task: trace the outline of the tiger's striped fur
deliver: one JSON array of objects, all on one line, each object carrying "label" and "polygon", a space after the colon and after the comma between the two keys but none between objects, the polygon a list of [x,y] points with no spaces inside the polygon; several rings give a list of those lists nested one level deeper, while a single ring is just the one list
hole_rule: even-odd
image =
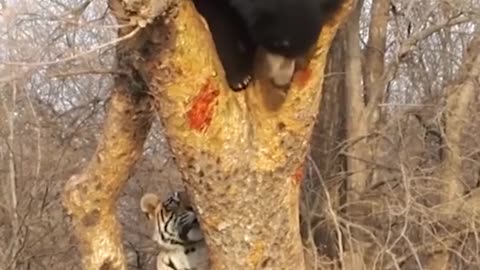
[{"label": "tiger's striped fur", "polygon": [[162,202],[155,194],[148,193],[143,196],[141,200],[141,208],[148,218],[154,225],[153,239],[160,245],[160,252],[157,258],[157,270],[210,270],[207,247],[195,213],[189,203],[185,193],[175,192]]}]

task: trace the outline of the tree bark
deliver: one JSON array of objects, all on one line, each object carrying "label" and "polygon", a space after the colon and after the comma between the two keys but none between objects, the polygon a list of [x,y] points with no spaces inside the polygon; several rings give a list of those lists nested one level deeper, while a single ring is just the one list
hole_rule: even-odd
[{"label": "tree bark", "polygon": [[364,100],[364,90],[362,80],[362,53],[360,47],[359,33],[360,13],[362,2],[361,0],[347,23],[346,37],[347,55],[345,63],[345,82],[347,91],[346,98],[346,108],[347,114],[346,118],[347,138],[349,142],[349,146],[345,153],[347,157],[347,167],[349,174],[347,184],[348,196],[347,200],[350,202],[355,202],[367,187],[369,172],[368,164],[364,161],[369,158],[369,150],[366,141],[369,131],[367,122],[369,118]]},{"label": "tree bark", "polygon": [[349,22],[347,33],[347,59],[346,63],[347,109],[348,114],[347,121],[348,139],[351,145],[346,152],[347,156],[348,170],[351,175],[348,182],[349,200],[354,202],[372,180],[372,169],[369,163],[373,163],[375,145],[370,142],[369,138],[373,133],[380,118],[380,112],[378,105],[383,99],[385,89],[387,74],[384,67],[384,57],[390,1],[386,0],[372,0],[371,19],[369,27],[369,38],[364,58],[360,47],[359,30],[361,4],[359,4],[355,14]]},{"label": "tree bark", "polygon": [[143,144],[150,128],[151,120],[149,98],[143,93],[133,93],[126,89],[126,82],[118,82],[112,94],[104,125],[104,130],[96,151],[89,164],[80,174],[72,176],[65,186],[63,202],[68,214],[71,216],[75,234],[79,244],[83,259],[83,269],[87,270],[110,269],[127,269],[122,246],[120,226],[116,218],[116,201],[135,163],[141,155],[143,150]]},{"label": "tree bark", "polygon": [[371,103],[376,105],[383,100],[385,85],[385,80],[381,77],[383,77],[385,63],[384,56],[386,49],[387,26],[389,19],[390,0],[372,0],[371,19],[369,27],[369,36],[366,50],[365,61],[365,74],[364,78],[365,86],[365,92],[367,104]]},{"label": "tree bark", "polygon": [[[334,222],[319,213],[329,213],[329,207],[336,210],[340,204],[340,192],[344,178],[338,175],[345,170],[345,157],[339,154],[338,146],[346,139],[345,118],[344,106],[338,106],[345,103],[345,33],[345,29],[339,29],[329,52],[324,81],[319,115],[312,134],[310,151],[311,159],[311,166],[317,167],[307,171],[313,174],[306,178],[303,186],[304,199],[307,206],[302,213],[302,233],[308,246],[316,249],[321,256],[325,255],[331,258],[338,257],[337,237]],[[325,196],[328,191],[329,196]]]}]

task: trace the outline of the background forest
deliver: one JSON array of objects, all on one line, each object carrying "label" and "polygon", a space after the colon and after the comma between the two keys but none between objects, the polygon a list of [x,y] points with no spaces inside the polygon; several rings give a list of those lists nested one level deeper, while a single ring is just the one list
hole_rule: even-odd
[{"label": "background forest", "polygon": [[[360,0],[357,8],[338,32],[330,51],[321,105],[305,169],[300,219],[309,269],[339,269],[352,264],[358,269],[427,269],[432,270],[463,269],[467,270],[480,269],[480,238],[478,226],[480,219],[480,36],[480,0]],[[101,130],[113,74],[118,73],[114,64],[114,46],[119,40],[116,35],[118,26],[109,12],[106,1],[64,0],[2,0],[0,7],[0,270],[27,269],[80,269],[80,258],[61,201],[62,188],[71,175],[79,172],[93,155]],[[146,142],[143,155],[130,178],[119,202],[119,215],[123,228],[125,246],[130,269],[152,269],[157,246],[151,241],[145,218],[139,208],[139,199],[147,190],[163,194],[181,188],[181,176],[176,167],[160,124],[157,118]]]}]

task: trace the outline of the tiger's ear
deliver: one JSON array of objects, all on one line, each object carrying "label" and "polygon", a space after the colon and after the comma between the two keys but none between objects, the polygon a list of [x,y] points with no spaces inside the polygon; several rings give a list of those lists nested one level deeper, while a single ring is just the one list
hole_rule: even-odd
[{"label": "tiger's ear", "polygon": [[184,206],[188,207],[192,207],[191,201],[187,193],[185,192],[187,191],[179,191],[178,194],[180,200],[183,204]]},{"label": "tiger's ear", "polygon": [[158,207],[160,203],[160,201],[157,195],[151,193],[147,193],[142,196],[140,203],[141,209],[146,215],[148,219],[153,219],[155,212]]}]

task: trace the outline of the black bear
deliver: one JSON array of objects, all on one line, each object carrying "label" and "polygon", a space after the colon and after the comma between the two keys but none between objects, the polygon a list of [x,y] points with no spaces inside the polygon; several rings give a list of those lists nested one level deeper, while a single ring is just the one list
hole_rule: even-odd
[{"label": "black bear", "polygon": [[295,59],[306,54],[316,42],[323,25],[340,6],[341,0],[193,0],[200,13],[206,20],[213,38],[219,57],[225,70],[227,80],[231,88],[236,91],[246,88],[251,80],[256,49],[263,49],[266,53],[264,59],[269,72],[268,76],[274,85],[283,87],[289,85],[295,69]]}]

